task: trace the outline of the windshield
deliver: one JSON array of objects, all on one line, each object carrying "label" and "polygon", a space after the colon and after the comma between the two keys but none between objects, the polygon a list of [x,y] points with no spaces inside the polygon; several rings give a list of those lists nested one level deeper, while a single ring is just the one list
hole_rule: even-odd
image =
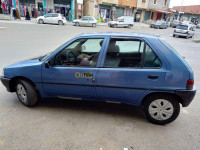
[{"label": "windshield", "polygon": [[177,25],[177,29],[188,30],[188,26],[182,25],[178,26]]}]

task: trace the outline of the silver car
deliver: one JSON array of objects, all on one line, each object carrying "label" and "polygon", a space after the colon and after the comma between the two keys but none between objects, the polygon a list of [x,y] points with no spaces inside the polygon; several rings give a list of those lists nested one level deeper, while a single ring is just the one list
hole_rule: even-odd
[{"label": "silver car", "polygon": [[155,23],[151,23],[150,26],[150,28],[162,29],[166,29],[168,27],[168,23],[166,21],[162,21],[161,20],[157,21]]},{"label": "silver car", "polygon": [[40,24],[45,24],[43,23],[51,24],[55,24],[64,25],[66,23],[66,19],[62,14],[58,13],[49,13],[43,16],[40,16],[36,18],[36,22]]},{"label": "silver car", "polygon": [[176,26],[178,27],[174,30],[173,37],[180,37],[178,36],[184,37],[188,39],[190,36],[192,38],[194,34],[194,31],[192,26],[184,25],[178,25],[180,26]]},{"label": "silver car", "polygon": [[89,26],[96,27],[97,25],[97,20],[93,17],[89,16],[85,16],[80,19],[77,19],[73,21],[74,25],[77,26]]}]

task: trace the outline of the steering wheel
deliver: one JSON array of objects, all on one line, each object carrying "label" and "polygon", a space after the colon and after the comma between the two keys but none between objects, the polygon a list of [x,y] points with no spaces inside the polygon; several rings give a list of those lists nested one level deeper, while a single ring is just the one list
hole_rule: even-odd
[{"label": "steering wheel", "polygon": [[67,59],[68,60],[63,63],[69,63],[67,62],[72,63],[73,63],[77,61],[77,57],[75,55],[72,51],[67,51],[66,55]]}]

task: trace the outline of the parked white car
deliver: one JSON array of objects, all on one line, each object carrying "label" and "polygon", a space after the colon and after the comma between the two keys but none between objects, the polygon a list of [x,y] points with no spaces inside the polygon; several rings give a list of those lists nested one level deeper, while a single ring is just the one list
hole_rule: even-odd
[{"label": "parked white car", "polygon": [[49,13],[46,15],[37,17],[36,20],[37,23],[42,24],[46,23],[49,24],[55,24],[64,25],[66,23],[66,19],[62,14],[58,13]]},{"label": "parked white car", "polygon": [[175,37],[181,37],[179,36],[184,37],[188,39],[190,36],[192,38],[194,34],[194,31],[192,26],[184,25],[178,25],[174,31],[173,36],[173,37],[177,36]]},{"label": "parked white car", "polygon": [[96,27],[97,25],[97,20],[93,17],[89,16],[85,16],[80,19],[77,19],[73,21],[74,25],[77,26],[89,26]]},{"label": "parked white car", "polygon": [[119,17],[116,21],[111,21],[107,24],[111,27],[115,27],[113,28],[122,27],[126,27],[131,28],[134,24],[134,18],[131,16],[123,16]]},{"label": "parked white car", "polygon": [[197,28],[196,27],[196,25],[189,21],[184,21],[180,24],[185,25],[192,26],[193,29]]}]

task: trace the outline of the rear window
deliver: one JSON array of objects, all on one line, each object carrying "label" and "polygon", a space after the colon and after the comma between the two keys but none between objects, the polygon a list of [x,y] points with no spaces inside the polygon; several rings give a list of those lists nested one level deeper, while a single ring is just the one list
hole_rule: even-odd
[{"label": "rear window", "polygon": [[177,25],[177,29],[188,30],[188,26],[182,25],[178,26]]}]

